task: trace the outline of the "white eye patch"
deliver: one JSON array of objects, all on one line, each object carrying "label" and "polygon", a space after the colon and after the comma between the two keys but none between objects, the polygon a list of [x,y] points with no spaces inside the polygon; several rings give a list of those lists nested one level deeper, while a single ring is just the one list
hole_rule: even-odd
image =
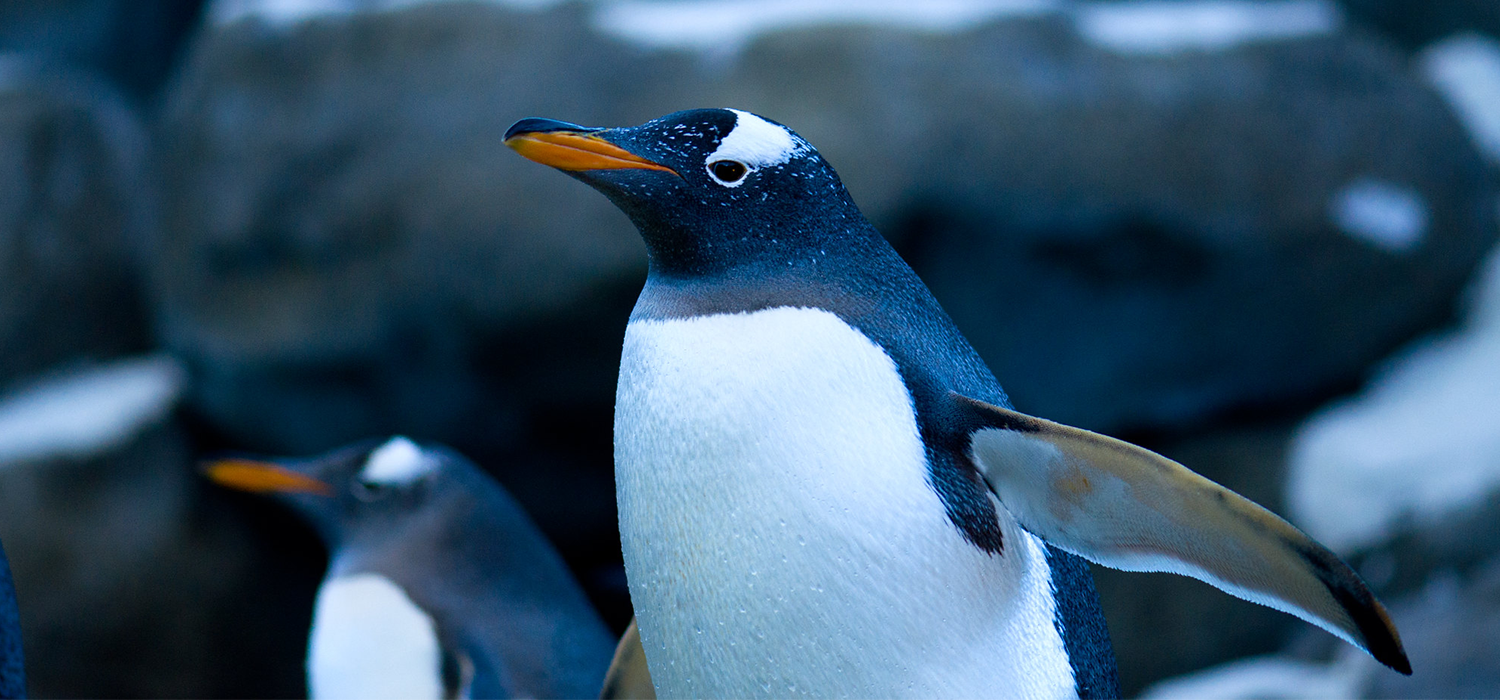
[{"label": "white eye patch", "polygon": [[397,436],[371,452],[360,474],[360,479],[369,483],[397,486],[410,484],[434,470],[437,465],[437,460],[422,451],[420,447],[405,437]]},{"label": "white eye patch", "polygon": [[767,121],[751,113],[731,109],[737,116],[736,126],[722,140],[718,148],[706,159],[705,164],[710,166],[717,161],[730,160],[744,164],[748,168],[753,169],[781,164],[786,162],[810,149],[808,145],[785,128]]}]

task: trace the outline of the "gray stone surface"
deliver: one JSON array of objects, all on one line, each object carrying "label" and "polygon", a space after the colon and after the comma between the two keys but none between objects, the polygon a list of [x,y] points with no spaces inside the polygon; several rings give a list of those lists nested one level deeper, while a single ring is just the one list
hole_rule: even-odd
[{"label": "gray stone surface", "polygon": [[20,600],[29,690],[34,697],[290,697],[302,694],[302,662],[313,594],[323,565],[316,539],[287,514],[274,513],[223,493],[197,476],[194,444],[173,411],[181,372],[160,361],[114,365],[41,382],[0,401],[0,528]]},{"label": "gray stone surface", "polygon": [[1352,21],[1379,31],[1405,47],[1415,49],[1454,33],[1474,31],[1500,36],[1500,5],[1489,0],[1341,0]]},{"label": "gray stone surface", "polygon": [[1414,673],[1407,677],[1380,665],[1368,656],[1321,632],[1301,635],[1287,652],[1243,659],[1164,682],[1146,690],[1145,697],[1166,700],[1173,698],[1236,700],[1283,698],[1495,698],[1500,692],[1500,579],[1500,560],[1493,560],[1487,567],[1462,575],[1452,571],[1436,573],[1420,590],[1386,598],[1389,614],[1399,630]]},{"label": "gray stone surface", "polygon": [[[1164,56],[1121,55],[1086,42],[1060,17],[1007,21],[952,35],[876,27],[793,31],[765,36],[734,57],[646,50],[590,33],[582,8],[520,13],[495,6],[437,3],[400,11],[322,17],[278,26],[249,20],[216,27],[199,43],[161,121],[168,200],[166,244],[156,266],[165,341],[193,361],[204,379],[199,404],[229,432],[290,452],[325,448],[356,436],[395,430],[473,434],[477,415],[499,436],[543,402],[608,402],[598,383],[535,386],[487,380],[482,365],[524,343],[513,328],[568,317],[597,325],[621,322],[598,310],[625,302],[642,269],[636,236],[601,199],[504,151],[499,136],[519,116],[542,114],[588,123],[632,123],[679,107],[735,103],[797,127],[838,166],[867,213],[908,254],[1025,410],[1096,428],[1181,425],[1234,406],[1301,400],[1348,384],[1399,342],[1447,317],[1450,299],[1494,234],[1493,187],[1488,172],[1440,100],[1406,70],[1403,57],[1357,36],[1326,36]],[[613,351],[573,346],[595,364],[580,376],[608,379]]]},{"label": "gray stone surface", "polygon": [[1466,579],[1450,574],[1436,577],[1420,592],[1391,603],[1391,614],[1403,633],[1402,638],[1412,662],[1414,673],[1409,678],[1384,669],[1373,669],[1366,697],[1377,698],[1500,698],[1500,603],[1500,560],[1496,560]]},{"label": "gray stone surface", "polygon": [[[633,124],[676,109],[718,105],[748,108],[794,127],[837,167],[862,208],[916,266],[1025,411],[1136,437],[1275,508],[1290,417],[1222,418],[1269,406],[1290,414],[1355,383],[1394,346],[1450,318],[1452,299],[1496,234],[1494,177],[1455,119],[1397,49],[1361,30],[1205,50],[1128,54],[1089,42],[1063,15],[1013,19],[951,34],[867,26],[773,32],[729,53],[651,50],[593,32],[588,6],[519,13],[491,3],[429,3],[406,9],[270,23],[249,19],[207,28],[169,91],[155,129],[164,194],[164,232],[151,269],[161,339],[194,370],[191,410],[225,442],[265,453],[308,454],[361,437],[399,432],[452,444],[498,473],[594,588],[619,588],[610,467],[610,416],[620,334],[645,267],[638,236],[600,196],[503,148],[500,135],[517,118],[543,115],[592,125]],[[1110,574],[1099,578],[1129,687],[1252,651],[1273,651],[1302,623],[1180,578]],[[1230,422],[1219,435],[1185,434]]]},{"label": "gray stone surface", "polygon": [[152,191],[144,175],[146,147],[139,119],[113,90],[99,79],[60,68],[32,55],[0,55],[0,386],[60,363],[106,358],[148,347],[150,339],[138,262],[152,225]]},{"label": "gray stone surface", "polygon": [[[643,249],[621,215],[562,176],[532,168],[504,147],[500,139],[509,123],[530,112],[565,114],[587,122],[631,111],[632,98],[645,100],[652,79],[639,75],[621,47],[594,46],[579,22],[552,15],[511,14],[496,7],[439,4],[408,10],[310,22],[282,30],[244,21],[206,35],[183,73],[160,122],[168,196],[167,231],[156,265],[163,337],[202,370],[200,403],[209,417],[237,437],[287,454],[322,449],[363,435],[396,429],[424,433],[470,433],[486,428],[484,414],[506,429],[510,419],[506,386],[487,385],[483,365],[510,364],[483,348],[491,343],[524,348],[540,339],[518,333],[529,324],[550,325],[574,312],[593,322],[602,289],[616,296],[644,273]],[[566,378],[561,386],[533,386],[529,400],[565,403],[577,391],[599,396],[600,387]],[[647,82],[638,90],[624,88],[639,77]]]},{"label": "gray stone surface", "polygon": [[166,78],[187,36],[196,26],[203,0],[8,0],[0,5],[0,51],[22,52],[46,56],[51,60],[102,74],[136,98],[148,98]]}]

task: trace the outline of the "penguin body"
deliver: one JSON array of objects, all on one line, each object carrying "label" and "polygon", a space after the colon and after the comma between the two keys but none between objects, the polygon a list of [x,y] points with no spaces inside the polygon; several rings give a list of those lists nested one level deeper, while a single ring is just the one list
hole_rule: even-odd
[{"label": "penguin body", "polygon": [[330,567],[318,594],[309,640],[308,683],[313,698],[398,697],[577,697],[597,695],[615,643],[554,549],[511,497],[478,468],[455,453],[439,447],[424,447],[400,437],[381,443],[364,443],[301,462],[274,463],[227,460],[210,465],[206,472],[217,482],[242,489],[274,492],[313,524],[330,548]]},{"label": "penguin body", "polygon": [[[643,641],[662,697],[729,697],[759,683],[762,695],[867,696],[877,689],[909,697],[1068,696],[1073,690],[1072,673],[1055,618],[1045,546],[1009,521],[997,522],[1011,550],[995,557],[964,540],[933,489],[920,435],[901,376],[887,354],[833,314],[819,309],[780,307],[746,313],[632,322],[627,330],[617,404],[617,479],[626,567]],[[717,644],[657,644],[658,640],[691,638],[711,630]],[[925,566],[889,566],[913,550],[925,552]],[[662,532],[691,532],[695,547],[684,549]],[[1028,645],[1005,644],[1021,630],[1035,630]],[[922,629],[873,644],[872,634]],[[728,449],[706,451],[691,435]],[[912,591],[945,591],[956,595],[912,595]]]},{"label": "penguin body", "polygon": [[1112,650],[1087,568],[1074,554],[1126,570],[1176,570],[1309,619],[1398,665],[1406,662],[1383,610],[1348,567],[1275,516],[1164,458],[1118,441],[1015,413],[997,381],[923,284],[858,211],[830,166],[806,142],[781,125],[738,110],[692,110],[624,129],[591,129],[549,120],[524,119],[509,130],[506,142],[526,157],[561,169],[604,193],[631,218],[645,239],[651,267],[626,333],[616,404],[616,474],[624,555],[642,643],[659,696],[670,697],[830,696],[1101,697],[1119,694]]},{"label": "penguin body", "polygon": [[25,681],[18,607],[13,580],[3,546],[0,546],[0,700],[7,700],[25,697]]}]

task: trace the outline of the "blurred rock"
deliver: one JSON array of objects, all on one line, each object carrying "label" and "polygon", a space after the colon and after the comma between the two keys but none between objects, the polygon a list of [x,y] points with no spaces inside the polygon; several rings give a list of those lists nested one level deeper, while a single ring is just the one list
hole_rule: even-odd
[{"label": "blurred rock", "polygon": [[[502,132],[525,109],[602,120],[636,100],[651,104],[651,79],[638,85],[628,51],[607,42],[593,42],[577,17],[513,13],[486,5],[428,4],[405,11],[326,18],[285,27],[247,20],[215,28],[194,54],[168,105],[161,127],[169,191],[167,237],[157,262],[162,333],[204,376],[198,397],[210,417],[240,438],[282,453],[308,453],[374,432],[451,433],[474,440],[505,441],[515,419],[508,387],[486,384],[487,345],[528,347],[538,340],[516,333],[527,325],[557,326],[553,319],[581,312],[573,324],[623,326],[623,320],[597,321],[600,299],[626,295],[645,269],[641,246],[621,215],[600,198],[581,197],[568,178],[529,168],[501,144]],[[584,377],[526,390],[527,407],[613,393],[608,349]],[[588,84],[560,83],[588,72]]]},{"label": "blurred rock", "polygon": [[1476,31],[1500,37],[1500,5],[1490,0],[1340,0],[1353,22],[1374,28],[1408,48],[1415,49],[1451,34]]},{"label": "blurred rock", "polygon": [[1391,360],[1361,395],[1325,408],[1297,428],[1289,445],[1287,499],[1293,520],[1315,537],[1342,552],[1387,604],[1416,671],[1409,679],[1386,669],[1323,633],[1303,628],[1286,656],[1236,663],[1152,687],[1151,697],[1495,697],[1500,677],[1500,531],[1500,427],[1493,404],[1500,391],[1496,381],[1500,347],[1495,341],[1500,319],[1500,252],[1493,252],[1467,292],[1467,317],[1460,330],[1413,344]]},{"label": "blurred rock", "polygon": [[[302,693],[300,665],[320,563],[315,549],[303,572],[296,569],[298,547],[279,544],[275,558],[251,537],[253,519],[196,477],[190,442],[173,416],[185,373],[175,362],[159,357],[124,361],[47,379],[0,399],[0,534],[9,553],[22,608],[29,690],[36,697],[121,697],[294,696]],[[253,529],[277,535],[274,522]]]},{"label": "blurred rock", "polygon": [[[1153,685],[1142,696],[1150,699],[1189,698],[1244,700],[1274,698],[1500,698],[1500,620],[1500,559],[1470,577],[1460,577],[1451,573],[1439,576],[1418,592],[1388,601],[1391,618],[1399,629],[1414,672],[1407,677],[1380,665],[1363,653],[1339,641],[1331,651],[1325,640],[1279,655],[1245,659]],[[1331,660],[1308,659],[1308,648]]]},{"label": "blurred rock", "polygon": [[1394,533],[1389,539],[1345,556],[1352,566],[1382,595],[1391,596],[1408,594],[1421,589],[1435,577],[1449,575],[1470,576],[1500,557],[1500,491],[1489,490],[1487,495],[1464,507],[1448,513],[1439,518],[1418,524],[1408,520],[1399,521]]},{"label": "blurred rock", "polygon": [[1414,672],[1412,676],[1405,677],[1368,661],[1369,682],[1364,696],[1374,698],[1500,698],[1500,593],[1500,559],[1496,559],[1489,567],[1466,579],[1451,575],[1436,578],[1420,593],[1392,602],[1390,612],[1402,635]]},{"label": "blurred rock", "polygon": [[63,362],[106,358],[146,349],[150,333],[142,298],[138,259],[150,229],[153,192],[144,182],[145,141],[139,122],[118,96],[98,79],[56,68],[35,57],[0,54],[0,385]]},{"label": "blurred rock", "polygon": [[1363,393],[1322,410],[1300,427],[1290,453],[1287,497],[1295,523],[1349,556],[1359,572],[1386,598],[1416,671],[1409,679],[1371,665],[1364,697],[1495,697],[1500,691],[1500,524],[1500,422],[1494,407],[1500,388],[1500,252],[1496,250],[1470,289],[1467,319],[1458,331],[1414,343],[1389,362]]},{"label": "blurred rock", "polygon": [[[816,3],[733,4],[743,16],[720,22],[723,4],[600,3],[523,12],[497,3],[375,3],[378,12],[350,3],[222,3],[169,92],[156,130],[165,197],[164,234],[152,268],[158,329],[194,374],[191,408],[229,444],[264,453],[312,453],[367,436],[395,433],[452,444],[498,474],[555,541],[613,622],[626,615],[614,529],[610,426],[619,341],[645,266],[639,236],[601,196],[508,152],[500,137],[516,118],[537,115],[596,125],[634,124],[676,109],[727,104],[760,112],[801,132],[839,169],[857,202],[926,278],[1023,410],[1087,427],[1177,434],[1244,407],[1302,407],[1358,382],[1372,363],[1417,334],[1451,320],[1453,298],[1497,233],[1493,176],[1459,121],[1399,52],[1343,26],[1329,2],[1124,4],[988,3],[992,10],[933,19],[875,2],[872,17]],[[1282,645],[1299,621],[1171,576],[1101,575],[1100,582],[1129,687]],[[1166,452],[1275,508],[1288,424],[1274,419],[1206,447]]]},{"label": "blurred rock", "polygon": [[1182,677],[1170,679],[1151,686],[1140,696],[1148,700],[1289,700],[1303,698],[1329,700],[1350,700],[1360,697],[1360,688],[1370,668],[1352,652],[1331,663],[1319,663],[1274,656],[1244,659]]},{"label": "blurred rock", "polygon": [[133,96],[147,98],[165,79],[191,29],[196,25],[203,0],[7,0],[0,4],[0,51],[19,51],[45,56],[54,61],[92,70],[107,76]]},{"label": "blurred rock", "polygon": [[[1007,22],[976,33],[916,71],[880,61],[894,50],[872,46],[852,65],[817,64],[828,79],[860,62],[892,84],[914,86],[908,103],[933,104],[940,120],[895,119],[872,128],[920,160],[885,172],[908,173],[906,206],[887,227],[1023,410],[1095,429],[1187,426],[1236,407],[1304,402],[1355,383],[1368,366],[1422,330],[1448,320],[1453,297],[1495,235],[1494,188],[1484,163],[1439,98],[1406,71],[1403,58],[1353,36],[1328,36],[1168,57],[1118,55],[1076,41],[1057,28]],[[942,71],[942,82],[920,78]]]},{"label": "blurred rock", "polygon": [[[1488,499],[1500,496],[1500,411],[1496,411],[1496,397],[1500,397],[1500,253],[1493,253],[1471,291],[1471,308],[1463,330],[1414,344],[1395,357],[1362,394],[1324,409],[1301,427],[1289,459],[1288,501],[1294,521],[1330,547],[1348,553],[1386,543],[1404,529],[1440,533],[1451,528],[1466,515],[1482,511]],[[1500,528],[1471,544],[1500,550]]]},{"label": "blurred rock", "polygon": [[[242,13],[208,31],[174,90],[163,123],[169,234],[157,267],[162,329],[202,379],[197,399],[217,426],[268,450],[307,453],[365,435],[399,430],[450,442],[478,455],[527,432],[537,406],[607,406],[616,330],[642,266],[636,237],[603,200],[505,153],[499,137],[515,117],[542,113],[586,123],[635,123],[678,107],[735,103],[794,125],[838,165],[863,208],[909,255],[1024,409],[1094,428],[1182,425],[1231,406],[1305,399],[1357,381],[1366,366],[1412,335],[1447,318],[1451,297],[1495,233],[1494,188],[1482,161],[1435,94],[1408,74],[1402,57],[1358,37],[1335,34],[1324,3],[1278,3],[1280,22],[1240,36],[1194,39],[1211,4],[1186,3],[1196,15],[1153,14],[1144,35],[1099,28],[1142,25],[1127,13],[1043,11],[945,34],[863,26],[753,33],[739,53],[669,51],[661,37],[628,45],[631,4],[526,13],[486,4],[429,3],[377,12],[341,11],[293,18]],[[514,329],[570,316],[584,327],[555,336],[588,370],[561,385],[518,386],[487,360],[537,342]]]},{"label": "blurred rock", "polygon": [[1455,113],[1465,124],[1473,141],[1493,163],[1500,164],[1500,39],[1473,33],[1462,33],[1444,39],[1425,48],[1418,57],[1418,65],[1429,81],[1447,100]]},{"label": "blurred rock", "polygon": [[162,340],[193,369],[193,407],[232,444],[263,453],[309,454],[372,435],[399,433],[452,445],[496,471],[588,581],[595,565],[618,567],[610,451],[614,381],[625,320],[645,270],[644,248],[622,214],[566,177],[522,160],[501,143],[505,129],[522,115],[547,114],[593,123],[638,122],[657,115],[690,68],[686,58],[656,57],[592,34],[579,6],[548,13],[517,12],[483,3],[430,3],[394,11],[326,15],[284,24],[253,15],[213,27],[203,36],[169,95],[160,123],[160,166],[167,182],[166,233],[153,265]]}]

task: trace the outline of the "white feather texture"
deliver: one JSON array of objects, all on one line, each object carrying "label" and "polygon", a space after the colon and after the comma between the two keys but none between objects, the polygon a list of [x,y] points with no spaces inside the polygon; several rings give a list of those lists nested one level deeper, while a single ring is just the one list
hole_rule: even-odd
[{"label": "white feather texture", "polygon": [[406,485],[412,483],[433,471],[437,463],[434,458],[424,453],[420,447],[405,437],[396,436],[372,452],[360,474],[360,478],[367,482],[391,485]]},{"label": "white feather texture", "polygon": [[801,153],[806,152],[810,147],[785,128],[770,122],[756,115],[744,111],[731,109],[737,116],[736,125],[722,140],[718,148],[707,157],[705,164],[711,164],[720,160],[731,160],[740,162],[751,168],[767,167],[784,163]]},{"label": "white feather texture", "polygon": [[441,677],[441,651],[433,621],[409,599],[400,587],[381,575],[365,573],[327,579],[319,590],[309,644],[308,681],[310,696],[316,700],[356,700],[442,698],[444,689]]},{"label": "white feather texture", "polygon": [[1069,697],[1075,694],[1071,668],[1054,622],[1050,575],[1040,542],[1018,528],[1002,510],[1005,555],[991,556],[968,543],[949,519],[933,488],[908,393],[891,359],[880,348],[828,311],[780,307],[752,313],[632,322],[626,333],[616,408],[616,461],[622,540],[631,593],[651,671],[660,697]]}]

